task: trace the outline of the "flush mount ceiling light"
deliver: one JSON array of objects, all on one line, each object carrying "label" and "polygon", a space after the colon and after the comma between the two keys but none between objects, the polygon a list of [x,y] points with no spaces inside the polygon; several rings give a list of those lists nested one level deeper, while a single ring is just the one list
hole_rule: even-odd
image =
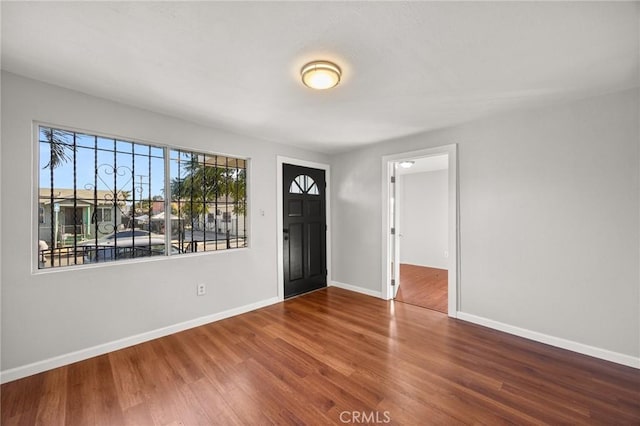
[{"label": "flush mount ceiling light", "polygon": [[407,169],[411,167],[415,164],[415,161],[403,161],[398,164],[403,168]]},{"label": "flush mount ceiling light", "polygon": [[308,87],[318,90],[323,90],[332,88],[339,84],[341,76],[341,69],[334,63],[326,61],[313,61],[303,66],[301,70],[301,77],[304,84]]}]

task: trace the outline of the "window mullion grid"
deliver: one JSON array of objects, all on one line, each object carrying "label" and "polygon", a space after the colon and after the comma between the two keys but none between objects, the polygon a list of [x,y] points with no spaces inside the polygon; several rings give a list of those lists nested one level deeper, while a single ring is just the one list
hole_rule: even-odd
[{"label": "window mullion grid", "polygon": [[182,186],[181,167],[181,163],[182,151],[178,150],[177,152],[178,180],[178,207],[179,227],[178,236],[179,246],[180,250],[184,250],[184,221],[182,218]]},{"label": "window mullion grid", "polygon": [[[77,211],[77,135],[75,131],[73,134],[73,191],[74,195],[73,204],[73,209],[74,225],[73,223],[74,235],[73,248],[74,264],[77,264],[77,228],[78,224]],[[69,263],[68,254],[67,256],[67,264]]]},{"label": "window mullion grid", "polygon": [[218,250],[218,203],[220,180],[220,175],[218,167],[218,157],[216,154],[214,164],[215,187],[214,188],[214,206],[215,212],[214,211],[215,242],[215,250]]},{"label": "window mullion grid", "polygon": [[164,209],[165,213],[164,222],[164,228],[165,232],[164,236],[165,242],[165,256],[169,256],[171,253],[172,224],[171,217],[172,217],[171,206],[172,193],[171,192],[170,159],[171,150],[167,147],[162,148],[163,153],[164,179],[163,186],[164,184]]},{"label": "window mullion grid", "polygon": [[118,237],[117,232],[116,218],[117,214],[116,212],[117,206],[117,178],[118,174],[117,163],[117,144],[116,139],[113,139],[113,173],[114,177],[113,182],[113,204],[112,217],[111,219],[113,223],[114,233],[114,259],[117,260],[118,247],[117,242]]},{"label": "window mullion grid", "polygon": [[132,180],[131,178],[132,186],[132,204],[130,221],[132,230],[131,234],[133,251],[132,253],[135,258],[135,234],[136,200],[135,191],[136,193],[135,176],[136,178],[135,169],[135,164],[136,160],[135,153],[135,144],[131,142],[132,166],[131,170]]},{"label": "window mullion grid", "polygon": [[225,178],[225,206],[227,221],[225,221],[226,235],[226,248],[230,250],[230,235],[229,224],[232,224],[231,219],[229,211],[229,183],[228,185],[229,179],[229,157],[225,157],[225,170],[224,174]]},{"label": "window mullion grid", "polygon": [[[152,193],[152,177],[151,173],[152,169],[151,150],[151,147],[149,144],[148,149],[148,202],[148,215],[147,213],[148,219],[147,223],[148,225],[148,231],[149,250],[150,250],[149,254],[151,254],[151,218],[153,210]],[[165,248],[166,251],[166,245]]]},{"label": "window mullion grid", "polygon": [[180,219],[180,223],[178,229],[178,243],[180,247],[180,250],[184,250],[184,220],[182,220],[182,174],[180,165],[182,164],[182,151],[178,150],[178,216]]},{"label": "window mullion grid", "polygon": [[203,251],[207,250],[206,244],[207,242],[206,237],[207,215],[207,178],[206,159],[207,159],[206,155],[203,155],[202,168],[202,197],[203,211],[202,215],[203,219]]},{"label": "window mullion grid", "polygon": [[191,164],[190,177],[191,181],[189,186],[190,190],[190,205],[191,227],[191,242],[192,252],[197,252],[197,242],[194,242],[194,201],[193,199],[194,195],[193,191],[194,187],[194,157],[195,155],[192,151],[190,154],[190,166]]},{"label": "window mullion grid", "polygon": [[54,172],[53,163],[54,159],[53,148],[53,128],[50,129],[49,138],[50,160],[49,164],[50,174],[50,212],[51,246],[50,256],[51,262],[51,267],[54,267],[55,250],[57,246],[55,238],[55,231],[54,227],[55,223],[54,202]]}]

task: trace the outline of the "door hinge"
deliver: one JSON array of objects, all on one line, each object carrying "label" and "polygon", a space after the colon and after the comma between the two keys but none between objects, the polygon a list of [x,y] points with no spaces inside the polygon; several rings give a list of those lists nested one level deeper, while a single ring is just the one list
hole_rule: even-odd
[{"label": "door hinge", "polygon": [[395,183],[396,181],[396,180],[395,176],[391,176],[390,181],[392,182],[390,183]]},{"label": "door hinge", "polygon": [[391,235],[395,235],[395,228],[391,228]]},{"label": "door hinge", "polygon": [[395,279],[391,279],[391,286],[395,286],[396,284]]}]

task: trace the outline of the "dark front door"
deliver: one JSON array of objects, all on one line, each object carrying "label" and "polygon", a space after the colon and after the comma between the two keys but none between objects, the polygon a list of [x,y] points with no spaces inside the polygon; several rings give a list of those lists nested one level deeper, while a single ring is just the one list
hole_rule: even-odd
[{"label": "dark front door", "polygon": [[325,199],[325,171],[293,165],[283,164],[283,230],[284,252],[284,294],[286,298],[324,287],[327,283],[326,254],[326,222]]}]

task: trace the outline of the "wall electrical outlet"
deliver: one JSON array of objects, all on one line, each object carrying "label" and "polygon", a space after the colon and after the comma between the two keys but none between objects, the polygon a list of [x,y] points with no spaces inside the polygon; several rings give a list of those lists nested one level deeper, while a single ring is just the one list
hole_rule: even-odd
[{"label": "wall electrical outlet", "polygon": [[198,296],[202,296],[206,294],[206,285],[203,283],[197,285],[197,294]]}]

